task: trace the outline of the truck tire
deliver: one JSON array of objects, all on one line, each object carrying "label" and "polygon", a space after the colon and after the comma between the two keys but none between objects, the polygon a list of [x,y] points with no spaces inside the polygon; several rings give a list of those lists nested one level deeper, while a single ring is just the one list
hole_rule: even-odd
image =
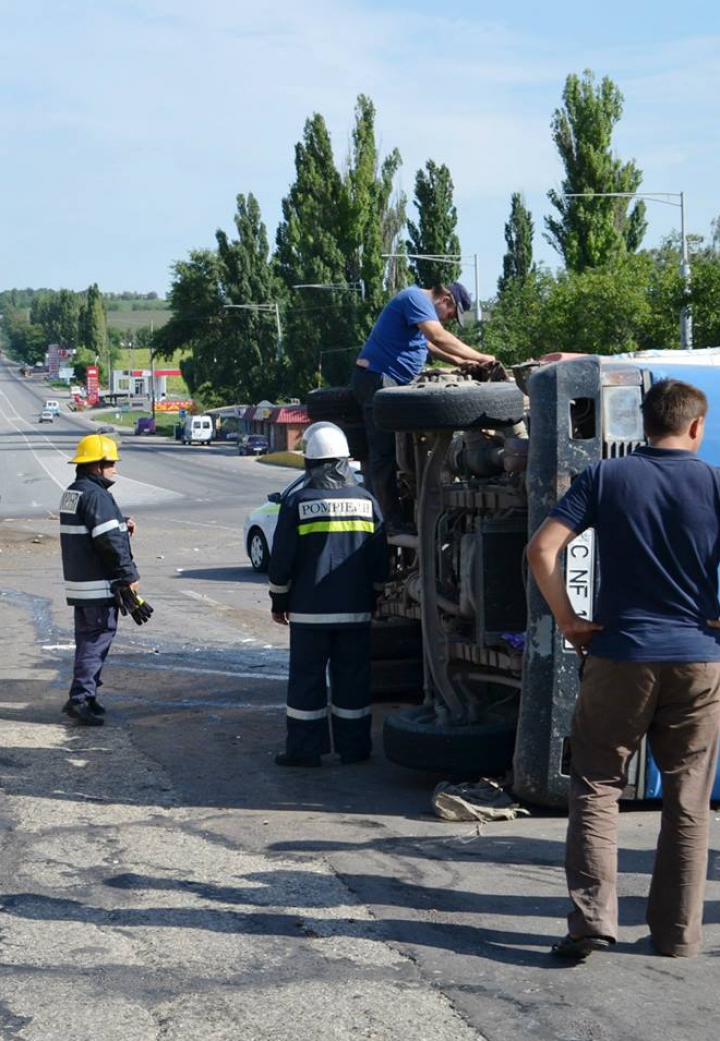
[{"label": "truck tire", "polygon": [[425,384],[381,389],[373,397],[373,412],[376,425],[388,431],[490,429],[500,426],[509,426],[521,421],[524,415],[524,397],[518,387],[512,383],[477,383],[470,380],[451,384]]},{"label": "truck tire", "polygon": [[371,657],[373,661],[384,660],[397,660],[422,657],[422,634],[420,622],[404,618],[389,617],[374,619],[371,626]]},{"label": "truck tire", "polygon": [[505,718],[499,710],[485,721],[463,726],[435,725],[433,707],[422,705],[407,709],[387,717],[384,722],[383,739],[385,755],[392,762],[409,768],[452,775],[466,780],[481,776],[499,776],[511,767],[515,742],[516,722],[515,705]]},{"label": "truck tire", "polygon": [[313,422],[325,420],[334,422],[341,426],[345,423],[352,424],[362,424],[362,411],[360,406],[349,387],[330,387],[313,390],[309,393],[306,405],[309,418]]}]

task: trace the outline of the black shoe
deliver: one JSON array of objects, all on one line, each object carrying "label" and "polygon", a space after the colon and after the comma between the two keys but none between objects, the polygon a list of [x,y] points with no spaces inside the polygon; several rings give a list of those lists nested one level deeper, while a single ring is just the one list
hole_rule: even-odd
[{"label": "black shoe", "polygon": [[290,767],[314,768],[321,767],[321,756],[295,756],[285,753],[280,753],[275,758],[275,764],[279,766]]},{"label": "black shoe", "polygon": [[96,697],[92,697],[87,699],[86,703],[89,707],[92,713],[97,716],[104,716],[106,712],[105,706],[100,703]]},{"label": "black shoe", "polygon": [[371,758],[371,752],[354,755],[340,755],[340,761],[342,765],[348,765],[366,762]]},{"label": "black shoe", "polygon": [[589,936],[574,938],[568,935],[551,946],[551,954],[557,957],[577,961],[587,959],[592,952],[597,951],[607,950],[616,942],[611,938],[599,936]]},{"label": "black shoe", "polygon": [[104,722],[103,718],[94,713],[87,700],[81,702],[68,699],[61,711],[66,714],[78,723],[87,726],[102,726]]}]

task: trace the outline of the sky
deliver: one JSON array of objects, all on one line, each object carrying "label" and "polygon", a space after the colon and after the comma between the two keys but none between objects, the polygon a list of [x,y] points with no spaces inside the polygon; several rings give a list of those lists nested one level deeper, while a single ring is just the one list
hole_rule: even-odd
[{"label": "sky", "polygon": [[493,295],[502,264],[511,193],[521,191],[535,222],[535,259],[557,268],[560,258],[543,239],[543,217],[551,213],[546,192],[559,186],[564,174],[549,130],[567,75],[592,69],[598,80],[609,75],[624,95],[624,111],[612,143],[622,160],[634,159],[643,172],[642,191],[671,193],[666,203],[648,202],[648,247],[680,227],[679,193],[684,192],[687,232],[710,237],[712,220],[720,214],[720,4],[694,0],[676,6],[632,0],[573,5],[564,0],[515,0],[506,4],[476,0],[283,0],[0,0],[0,290],[16,287],[83,289],[96,281],[103,292],[168,292],[173,264],[195,248],[213,247],[217,227],[232,233],[236,194],[255,194],[272,244],[285,195],[294,179],[294,151],[307,118],[319,111],[328,124],[339,165],[347,156],[357,96],[365,92],[377,107],[376,133],[383,156],[397,146],[404,161],[397,184],[412,199],[416,172],[430,159],[450,167],[464,262],[462,278],[473,291],[476,254],[481,298]]}]

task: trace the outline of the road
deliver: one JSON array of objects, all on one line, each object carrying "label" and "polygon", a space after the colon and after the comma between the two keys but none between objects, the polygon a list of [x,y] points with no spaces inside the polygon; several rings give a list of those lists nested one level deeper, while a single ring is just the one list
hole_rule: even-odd
[{"label": "road", "polygon": [[66,461],[90,421],[67,414],[51,425],[37,426],[37,409],[46,395],[41,381],[21,382],[0,361],[0,625],[3,632],[0,709],[0,838],[4,881],[0,903],[0,1038],[24,1041],[293,1041],[297,1039],[407,1041],[707,1041],[720,1027],[714,996],[716,956],[720,951],[720,821],[714,816],[706,919],[708,954],[691,961],[655,958],[648,949],[643,911],[658,820],[657,807],[634,807],[621,814],[621,943],[579,967],[553,962],[546,950],[564,930],[563,816],[535,810],[529,818],[484,826],[439,822],[428,811],[434,776],[403,770],[383,760],[381,720],[395,705],[375,706],[375,755],[369,764],[301,772],[275,769],[272,756],[282,746],[286,631],[269,623],[265,582],[250,569],[241,539],[242,515],[295,474],[235,456],[230,446],[194,447],[125,436],[116,498],[138,521],[135,549],[146,596],[157,609],[150,626],[123,624],[104,673],[108,723],[102,730],[75,729],[59,716],[72,665],[71,615],[62,598],[56,515],[59,493],[73,474]]}]

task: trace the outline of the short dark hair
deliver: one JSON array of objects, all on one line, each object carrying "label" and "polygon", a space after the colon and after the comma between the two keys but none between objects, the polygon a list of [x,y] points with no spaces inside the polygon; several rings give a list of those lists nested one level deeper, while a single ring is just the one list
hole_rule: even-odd
[{"label": "short dark hair", "polygon": [[658,437],[683,434],[693,420],[706,415],[708,410],[708,402],[706,396],[699,388],[679,380],[671,379],[664,379],[652,385],[645,397],[641,407],[643,415],[645,432],[648,437]]}]

